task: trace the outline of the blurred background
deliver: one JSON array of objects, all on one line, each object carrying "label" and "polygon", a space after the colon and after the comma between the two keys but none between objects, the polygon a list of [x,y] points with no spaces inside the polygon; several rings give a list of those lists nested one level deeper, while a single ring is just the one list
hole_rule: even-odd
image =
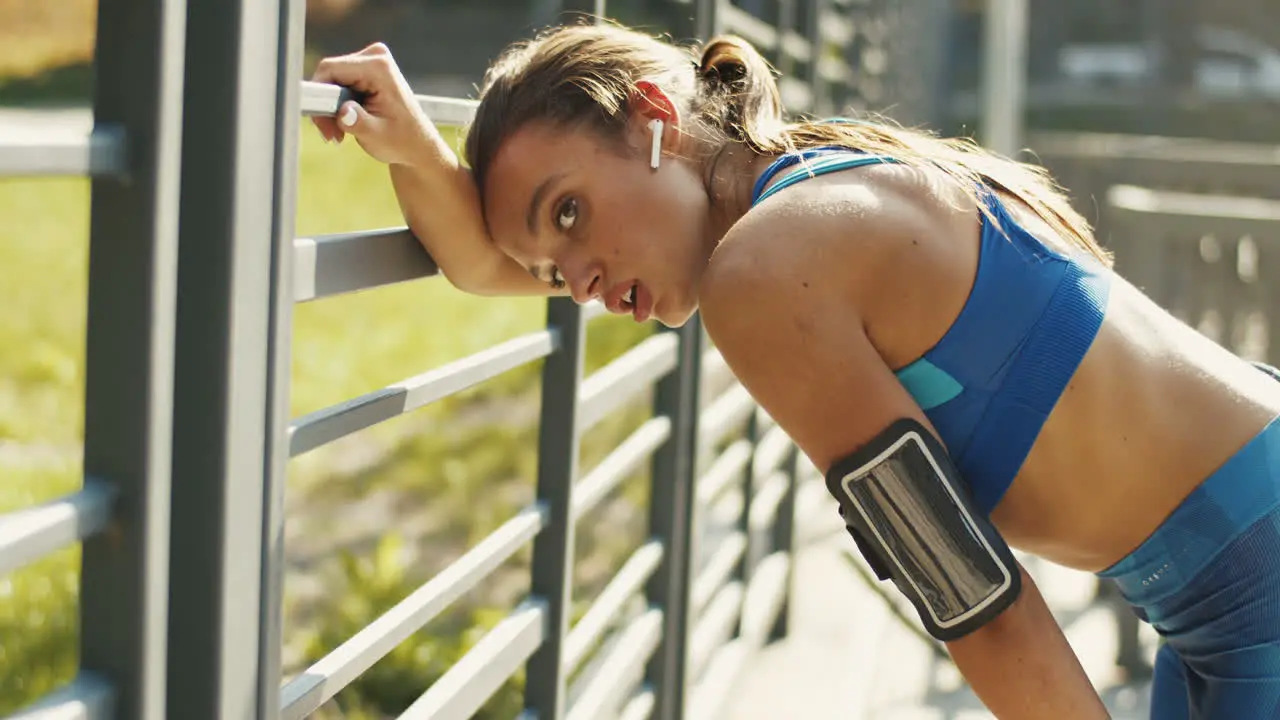
[{"label": "blurred background", "polygon": [[[1275,201],[1280,190],[1280,7],[1274,0],[1026,0],[1024,75],[1009,113],[1018,145],[1054,170],[1124,266],[1138,275],[1149,248],[1126,248],[1119,229],[1141,227],[1143,202],[1116,201],[1112,215],[1102,209],[1117,183]],[[324,656],[529,502],[535,463],[539,368],[533,365],[290,461],[284,665],[291,673]],[[79,483],[83,416],[84,345],[89,182],[84,179],[0,179],[0,513],[63,495]],[[434,281],[409,283],[307,303],[295,311],[291,413],[294,417],[376,389],[544,325],[544,301],[473,299]],[[847,80],[829,99],[831,112],[870,111],[949,134],[984,136],[989,69],[987,0],[851,0],[840,2],[851,33],[829,49],[848,70]],[[318,58],[386,41],[418,93],[471,98],[488,62],[506,44],[555,19],[555,0],[308,0],[306,73]],[[95,0],[0,0],[0,134],[30,132],[53,124],[89,128]],[[1188,321],[1255,358],[1272,357],[1268,248],[1256,234],[1188,231],[1195,241],[1159,257],[1169,271],[1145,278]],[[71,677],[76,667],[78,549],[70,548],[0,579],[0,715],[22,706]],[[318,717],[380,720],[404,709],[528,590],[528,553],[523,554],[328,703]],[[297,223],[300,236],[403,224],[384,169],[351,145],[328,147],[304,124]],[[647,472],[639,472],[603,506],[601,520],[578,531],[573,596],[585,605],[646,535]],[[609,0],[609,17],[664,33],[690,6],[673,0]],[[591,332],[586,371],[599,368],[653,331],[651,327],[608,320]],[[585,468],[647,419],[648,405],[637,405],[584,437]],[[477,717],[513,718],[521,707],[518,676]],[[739,10],[771,23],[779,18],[775,0],[736,0]],[[1256,204],[1208,211],[1206,224],[1236,213],[1256,217]],[[1101,160],[1132,156],[1137,176]],[[1118,653],[1143,651],[1106,646],[1108,668]],[[1175,174],[1159,162],[1182,162]],[[1079,603],[1103,603],[1090,592]]]}]

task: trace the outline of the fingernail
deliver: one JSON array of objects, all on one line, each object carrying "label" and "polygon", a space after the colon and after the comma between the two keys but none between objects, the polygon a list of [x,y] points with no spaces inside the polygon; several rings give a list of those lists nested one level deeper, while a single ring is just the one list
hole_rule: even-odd
[{"label": "fingernail", "polygon": [[357,113],[354,107],[349,105],[343,113],[340,119],[342,124],[349,127],[354,125],[357,119]]}]

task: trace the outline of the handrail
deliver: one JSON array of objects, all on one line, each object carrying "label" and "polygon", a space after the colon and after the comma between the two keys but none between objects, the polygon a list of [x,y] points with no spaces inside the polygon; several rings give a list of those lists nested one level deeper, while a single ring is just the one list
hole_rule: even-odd
[{"label": "handrail", "polygon": [[87,133],[68,131],[51,131],[42,129],[38,134],[20,133],[16,136],[0,136],[0,177],[13,176],[37,177],[42,176],[84,176],[107,177],[117,176],[125,171],[125,132],[117,127],[103,123]]},{"label": "handrail", "polygon": [[357,677],[489,575],[504,562],[525,546],[547,525],[549,519],[543,507],[535,506],[526,509],[500,527],[469,551],[380,617],[283,687],[281,694],[281,720],[299,720],[317,709],[349,684]]},{"label": "handrail", "polygon": [[545,603],[535,600],[525,602],[489,632],[399,717],[405,720],[465,720],[473,716],[492,694],[525,663],[544,641],[548,609]]},{"label": "handrail", "polygon": [[550,329],[522,336],[377,391],[310,413],[295,420],[290,427],[290,455],[296,456],[376,424],[399,416],[549,355],[556,350],[559,340],[558,330]]},{"label": "handrail", "polygon": [[[359,98],[348,89],[333,84],[301,81],[300,109],[303,116],[335,116],[342,103]],[[434,122],[443,125],[464,125],[473,119],[478,103],[472,100],[424,95],[416,95],[419,105]]]},{"label": "handrail", "polygon": [[115,491],[109,484],[88,479],[80,491],[38,506],[0,515],[0,575],[28,564],[64,547],[80,541],[102,531],[110,521],[112,503]]},{"label": "handrail", "polygon": [[293,243],[294,281],[294,302],[302,302],[439,275],[439,269],[410,231],[405,228],[391,228],[381,230],[323,235],[307,238],[296,238]]}]

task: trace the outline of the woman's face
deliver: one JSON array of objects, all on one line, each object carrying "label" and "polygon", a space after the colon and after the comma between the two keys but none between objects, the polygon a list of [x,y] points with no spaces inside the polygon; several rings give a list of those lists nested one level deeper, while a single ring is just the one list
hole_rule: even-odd
[{"label": "woman's face", "polygon": [[587,129],[555,127],[543,122],[526,124],[507,139],[494,156],[484,189],[486,222],[498,247],[539,278],[555,286],[565,286],[579,304],[598,298],[613,312],[632,314],[638,322],[653,318],[668,326],[682,325],[696,309],[698,280],[712,250],[709,240],[710,204],[696,164],[678,159],[681,134],[666,123],[663,130],[663,156],[657,171],[649,166],[652,133],[647,126],[649,119],[637,113],[628,125],[622,145]]}]

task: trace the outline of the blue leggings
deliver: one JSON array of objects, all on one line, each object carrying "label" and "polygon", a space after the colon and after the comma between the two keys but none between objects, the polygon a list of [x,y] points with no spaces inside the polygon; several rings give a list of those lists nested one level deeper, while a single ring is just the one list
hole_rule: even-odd
[{"label": "blue leggings", "polygon": [[1151,720],[1244,720],[1280,718],[1280,419],[1275,420],[1201,484],[1147,540],[1128,556],[1098,575],[1112,579],[1136,613],[1156,629],[1163,641],[1156,658],[1151,707]]}]

